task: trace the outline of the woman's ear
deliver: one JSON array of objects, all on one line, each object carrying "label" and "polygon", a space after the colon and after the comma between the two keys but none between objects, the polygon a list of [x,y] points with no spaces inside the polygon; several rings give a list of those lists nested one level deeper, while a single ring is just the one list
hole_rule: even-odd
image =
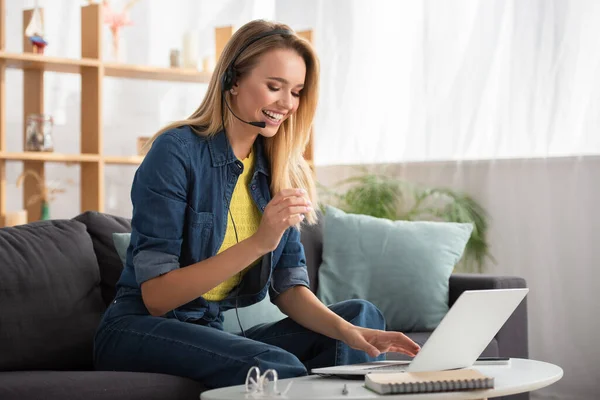
[{"label": "woman's ear", "polygon": [[237,95],[238,93],[239,86],[237,82],[236,82],[230,90],[230,93],[233,95]]}]

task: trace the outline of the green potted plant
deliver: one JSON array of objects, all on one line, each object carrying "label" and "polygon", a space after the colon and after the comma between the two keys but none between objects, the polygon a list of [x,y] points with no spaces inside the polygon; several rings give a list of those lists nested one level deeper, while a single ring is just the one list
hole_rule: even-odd
[{"label": "green potted plant", "polygon": [[477,203],[472,197],[465,193],[445,188],[431,188],[418,185],[380,173],[374,173],[365,171],[361,174],[338,182],[330,188],[318,184],[320,196],[328,202],[349,213],[368,215],[393,220],[406,220],[410,221],[423,220],[468,223],[473,223],[473,231],[465,249],[463,257],[454,271],[458,272],[483,272],[486,258],[495,261],[489,250],[489,244],[487,240],[489,216],[482,206]]}]

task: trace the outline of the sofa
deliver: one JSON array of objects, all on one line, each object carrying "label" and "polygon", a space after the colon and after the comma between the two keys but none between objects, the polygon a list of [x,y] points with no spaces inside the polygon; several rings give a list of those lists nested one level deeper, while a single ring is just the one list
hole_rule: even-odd
[{"label": "sofa", "polygon": [[[40,221],[19,226],[0,229],[0,400],[46,399],[51,400],[87,399],[138,399],[142,400],[165,399],[196,399],[205,388],[201,384],[192,380],[163,374],[104,371],[94,371],[92,355],[94,333],[104,311],[115,295],[115,285],[122,269],[122,264],[113,244],[112,232],[130,232],[130,223],[128,219],[97,212],[88,211],[72,219]],[[528,357],[527,306],[524,300],[484,352],[484,356]],[[450,292],[448,301],[451,305],[464,290],[525,287],[526,283],[522,278],[514,277],[467,274],[452,274],[449,284]],[[304,228],[302,239],[305,249],[312,290],[316,292],[323,242],[321,224]],[[422,345],[431,332],[406,332],[409,336]],[[528,399],[527,393],[510,398]],[[398,354],[388,354],[388,359],[401,358]]]}]

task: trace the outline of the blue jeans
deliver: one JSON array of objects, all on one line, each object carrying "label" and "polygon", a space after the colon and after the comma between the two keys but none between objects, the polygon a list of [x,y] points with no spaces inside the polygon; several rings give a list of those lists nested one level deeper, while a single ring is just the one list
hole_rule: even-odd
[{"label": "blue jeans", "polygon": [[[311,368],[359,363],[385,359],[383,354],[374,359],[362,351],[352,349],[344,343],[306,329],[289,318],[274,323],[257,325],[246,330],[246,336],[226,332],[214,327],[182,321],[177,319],[150,316],[140,297],[126,296],[115,300],[104,316],[95,337],[94,362],[97,370],[108,370],[162,373],[191,378],[211,388],[243,384],[249,369],[255,365],[263,372],[270,368],[276,369],[280,379],[307,375]],[[380,311],[372,304],[363,300],[349,300],[329,306],[331,310],[354,325],[377,329],[385,329],[384,319]]]}]

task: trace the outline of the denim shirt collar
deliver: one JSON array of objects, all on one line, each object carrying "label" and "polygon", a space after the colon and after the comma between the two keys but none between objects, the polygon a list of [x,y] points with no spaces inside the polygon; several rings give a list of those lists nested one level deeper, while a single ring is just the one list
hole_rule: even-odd
[{"label": "denim shirt collar", "polygon": [[[208,141],[213,167],[219,167],[238,161],[228,140],[224,130],[222,130],[215,134],[208,137]],[[269,171],[268,164],[264,152],[264,138],[259,134],[254,144],[255,156],[255,171],[260,172],[269,177]]]}]

